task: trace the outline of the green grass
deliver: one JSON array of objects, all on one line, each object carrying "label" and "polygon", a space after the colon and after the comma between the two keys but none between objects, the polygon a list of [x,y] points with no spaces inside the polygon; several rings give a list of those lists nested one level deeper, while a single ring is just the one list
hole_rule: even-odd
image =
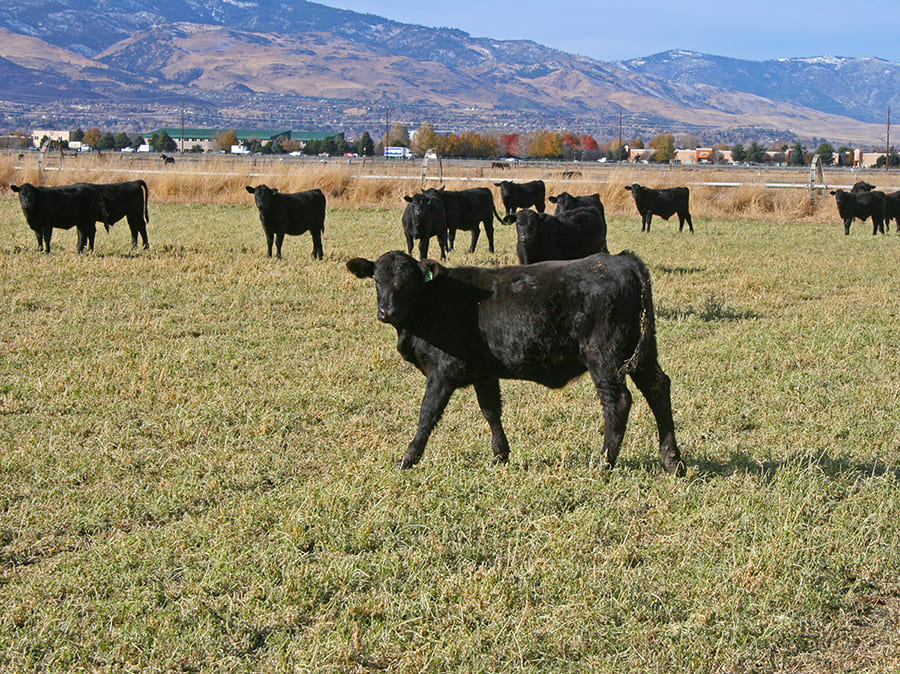
[{"label": "green grass", "polygon": [[[636,217],[611,219],[610,250],[632,249],[646,259],[653,277],[662,365],[672,378],[677,433],[689,470],[684,480],[661,472],[652,415],[638,392],[619,462],[610,474],[594,468],[603,417],[587,377],[558,392],[520,381],[503,383],[511,457],[508,467],[491,467],[490,434],[470,390],[457,392],[417,468],[401,473],[393,467],[414,432],[425,379],[396,354],[394,330],[376,321],[374,288],[345,271],[345,259],[402,247],[399,210],[331,210],[327,216],[324,262],[312,261],[309,236],[287,238],[284,261],[268,260],[255,209],[233,206],[151,206],[151,252],[132,252],[125,222],[98,236],[95,255],[76,255],[74,231],[55,233],[53,255],[39,255],[16,201],[0,202],[0,671],[616,672],[895,671],[900,667],[900,361],[899,236],[873,238],[863,225],[844,238],[841,225],[699,220],[693,237],[660,220],[643,236]],[[466,253],[468,234],[459,236],[451,264],[514,263],[514,232],[504,227],[497,235],[497,255]]]}]

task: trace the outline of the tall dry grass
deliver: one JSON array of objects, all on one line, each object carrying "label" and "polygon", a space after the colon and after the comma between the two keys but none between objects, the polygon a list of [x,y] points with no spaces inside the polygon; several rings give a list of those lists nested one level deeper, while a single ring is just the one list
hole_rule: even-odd
[{"label": "tall dry grass", "polygon": [[[80,156],[28,153],[20,160],[16,154],[0,155],[0,190],[7,195],[9,185],[24,182],[47,185],[144,179],[148,184],[153,202],[180,204],[251,204],[244,185],[265,183],[288,193],[318,187],[324,191],[330,206],[352,208],[390,208],[402,205],[402,197],[426,186],[444,185],[449,189],[485,186],[492,188],[499,209],[501,192],[494,183],[506,179],[519,182],[540,179],[546,183],[548,195],[566,191],[575,194],[599,193],[609,215],[636,216],[632,197],[623,187],[634,182],[658,188],[685,185],[691,187],[691,209],[695,218],[748,218],[787,222],[823,221],[837,217],[833,198],[823,189],[812,200],[806,188],[766,186],[773,184],[803,186],[808,179],[808,171],[764,168],[664,167],[633,165],[522,163],[507,171],[491,167],[491,162],[444,161],[440,171],[432,162],[423,183],[422,162],[350,159],[306,160],[285,157],[179,156],[175,165],[165,165],[159,157],[117,154]],[[862,177],[888,191],[893,178],[873,171],[863,174],[834,169],[826,174],[827,183],[843,187]]]}]

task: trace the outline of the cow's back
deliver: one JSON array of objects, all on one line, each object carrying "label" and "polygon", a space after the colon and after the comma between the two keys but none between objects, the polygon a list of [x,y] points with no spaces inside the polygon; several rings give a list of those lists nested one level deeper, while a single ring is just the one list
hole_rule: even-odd
[{"label": "cow's back", "polygon": [[[611,339],[610,330],[625,329],[621,339],[612,340],[624,360],[634,352],[640,333],[643,287],[649,287],[649,273],[639,258],[629,253],[614,255],[600,253],[573,261],[552,261],[480,271],[473,283],[491,292],[477,304],[479,329],[487,349],[495,360],[501,377],[532,380],[553,387],[559,387],[586,371],[585,351]],[[464,279],[467,268],[458,268],[454,272]],[[610,314],[617,316],[617,321],[609,321]]]}]

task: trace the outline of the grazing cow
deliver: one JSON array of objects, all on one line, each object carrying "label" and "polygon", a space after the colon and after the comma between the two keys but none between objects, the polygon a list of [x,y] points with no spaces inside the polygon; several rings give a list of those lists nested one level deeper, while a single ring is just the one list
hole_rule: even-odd
[{"label": "grazing cow", "polygon": [[567,192],[563,192],[558,195],[548,197],[549,202],[556,204],[555,215],[560,216],[569,210],[587,207],[594,207],[604,214],[604,208],[601,200],[599,194],[586,195],[582,196],[573,196]]},{"label": "grazing cow", "polygon": [[426,388],[420,411],[418,430],[398,466],[407,469],[419,462],[430,435],[455,389],[474,385],[479,407],[491,427],[494,462],[507,462],[510,447],[501,422],[500,378],[528,380],[558,389],[588,370],[604,407],[603,457],[608,468],[614,466],[626,427],[632,399],[624,378],[627,373],[645,396],[657,422],[660,452],[665,470],[683,476],[684,468],[675,438],[669,379],[658,363],[654,316],[649,273],[642,261],[631,253],[599,254],[573,261],[552,261],[532,265],[491,268],[465,267],[447,268],[432,260],[419,261],[396,250],[373,261],[354,257],[346,266],[358,278],[374,278],[378,303],[377,318],[397,328],[399,354],[426,375]]},{"label": "grazing cow", "polygon": [[506,213],[502,221],[511,224],[514,220],[514,215],[517,209],[534,206],[537,211],[541,213],[545,211],[545,185],[543,181],[537,180],[525,183],[515,183],[511,181],[505,180],[494,184],[501,188],[501,197]]},{"label": "grazing cow", "polygon": [[420,256],[423,259],[427,257],[430,238],[435,235],[438,239],[442,260],[446,258],[447,240],[447,227],[445,209],[442,200],[437,195],[418,193],[412,196],[404,196],[404,200],[408,202],[402,217],[402,224],[407,243],[408,253],[412,253],[414,239],[418,239]]},{"label": "grazing cow", "polygon": [[508,170],[511,169],[511,164],[508,162],[496,161],[492,163],[491,168],[494,169]]},{"label": "grazing cow", "polygon": [[267,241],[268,257],[272,256],[273,240],[277,250],[277,258],[282,258],[282,245],[285,235],[299,235],[309,231],[313,240],[312,258],[323,259],[322,235],[324,230],[326,203],[325,195],[319,188],[297,193],[282,193],[261,183],[258,187],[246,186],[245,190],[254,195],[261,223],[266,234]]},{"label": "grazing cow", "polygon": [[132,239],[132,247],[137,247],[139,234],[141,238],[144,249],[148,249],[149,245],[146,225],[149,221],[148,202],[149,194],[147,184],[141,180],[93,185],[101,192],[101,219],[108,233],[113,224],[122,218],[127,217]]},{"label": "grazing cow", "polygon": [[516,216],[517,240],[517,255],[520,263],[529,264],[546,260],[565,260],[576,259],[600,252],[607,253],[605,217],[602,212],[592,206],[590,207],[572,209],[559,216],[536,212],[529,209],[519,211]]},{"label": "grazing cow", "polygon": [[93,252],[97,221],[102,220],[101,193],[95,186],[83,183],[56,187],[44,187],[25,183],[19,186],[11,184],[10,188],[19,195],[20,204],[28,225],[35,233],[38,243],[38,249],[49,254],[53,228],[68,229],[74,226],[78,229],[78,240],[77,249],[80,254],[86,246]]},{"label": "grazing cow", "polygon": [[175,164],[175,160],[174,157],[168,156],[164,154],[161,154],[161,158],[164,163],[164,165],[169,164]]},{"label": "grazing cow", "polygon": [[679,220],[679,231],[683,231],[684,222],[687,221],[691,233],[693,233],[692,219],[689,210],[689,189],[685,187],[679,187],[660,189],[647,188],[635,183],[624,188],[631,191],[638,210],[642,218],[642,231],[650,231],[652,216],[657,215],[666,220],[677,212]]},{"label": "grazing cow", "polygon": [[846,235],[850,234],[850,227],[854,218],[858,218],[863,221],[871,216],[874,236],[880,231],[883,235],[885,231],[884,221],[886,210],[886,201],[884,193],[879,191],[850,192],[840,189],[830,193],[835,196],[839,214],[843,221]]},{"label": "grazing cow", "polygon": [[494,253],[494,237],[493,218],[498,216],[495,208],[491,189],[482,187],[455,191],[431,188],[424,191],[425,194],[439,197],[444,205],[447,225],[447,252],[454,249],[456,231],[461,230],[471,231],[471,244],[469,250],[470,254],[475,251],[480,232],[480,224],[484,227],[485,235],[488,241],[489,252]]}]

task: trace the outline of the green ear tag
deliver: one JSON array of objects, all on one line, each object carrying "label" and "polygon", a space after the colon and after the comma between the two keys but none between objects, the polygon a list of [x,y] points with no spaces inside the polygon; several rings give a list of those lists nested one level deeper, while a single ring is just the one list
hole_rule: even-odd
[{"label": "green ear tag", "polygon": [[433,280],[434,276],[432,271],[429,267],[425,272],[425,276],[424,278],[425,282],[429,282]]}]

